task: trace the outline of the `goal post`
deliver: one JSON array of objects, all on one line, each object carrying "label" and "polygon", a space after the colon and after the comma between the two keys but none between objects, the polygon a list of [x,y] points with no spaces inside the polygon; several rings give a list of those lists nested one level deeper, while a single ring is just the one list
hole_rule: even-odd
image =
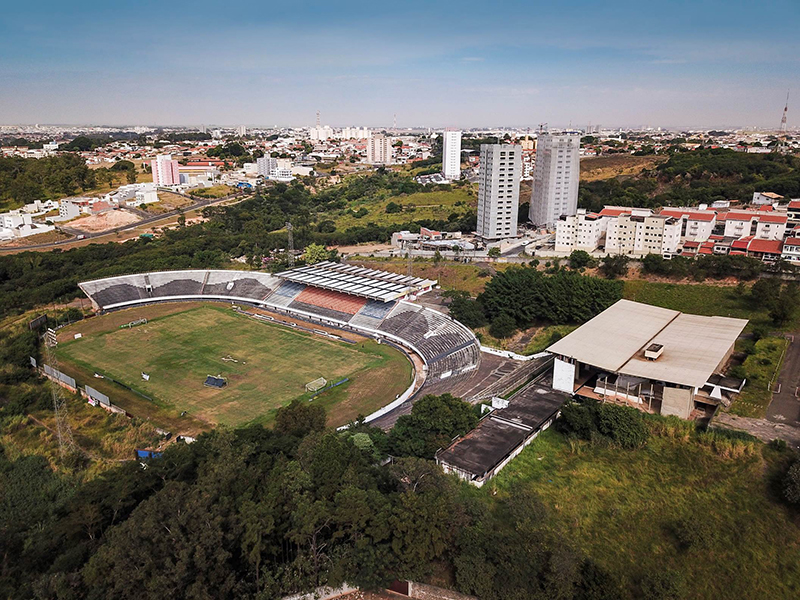
[{"label": "goal post", "polygon": [[327,380],[323,377],[314,380],[306,384],[305,387],[306,391],[311,392],[316,392],[324,388],[327,384]]}]

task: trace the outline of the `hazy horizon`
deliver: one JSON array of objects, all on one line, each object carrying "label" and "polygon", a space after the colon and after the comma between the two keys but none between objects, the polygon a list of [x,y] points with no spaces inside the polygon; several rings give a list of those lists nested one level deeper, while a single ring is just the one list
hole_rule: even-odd
[{"label": "hazy horizon", "polygon": [[14,5],[0,17],[3,53],[0,59],[0,121],[6,124],[197,126],[312,126],[319,109],[323,124],[391,127],[395,113],[398,127],[535,127],[543,121],[553,126],[660,127],[668,129],[778,127],[788,88],[794,90],[789,105],[789,129],[793,128],[793,97],[800,108],[800,44],[796,36],[800,15],[799,2],[668,2],[654,6],[626,0],[601,4],[585,1],[560,4],[534,2],[398,4],[301,2],[289,5],[247,1],[230,7],[210,2],[139,3],[131,7],[84,0],[66,5],[48,0],[34,6]]}]

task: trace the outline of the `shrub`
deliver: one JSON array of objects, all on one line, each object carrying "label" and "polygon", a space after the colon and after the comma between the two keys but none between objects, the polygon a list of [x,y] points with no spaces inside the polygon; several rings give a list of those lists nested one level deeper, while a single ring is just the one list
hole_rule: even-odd
[{"label": "shrub", "polygon": [[783,495],[787,502],[796,505],[800,505],[800,461],[796,461],[789,469],[783,479]]},{"label": "shrub", "polygon": [[649,434],[644,422],[643,414],[635,408],[622,407],[608,404],[600,405],[597,415],[597,428],[600,433],[610,438],[617,444],[624,448],[635,448],[643,446],[647,441]]},{"label": "shrub", "polygon": [[681,550],[698,549],[712,547],[716,540],[716,532],[707,520],[699,516],[691,515],[690,516],[679,519],[673,523],[670,528]]}]

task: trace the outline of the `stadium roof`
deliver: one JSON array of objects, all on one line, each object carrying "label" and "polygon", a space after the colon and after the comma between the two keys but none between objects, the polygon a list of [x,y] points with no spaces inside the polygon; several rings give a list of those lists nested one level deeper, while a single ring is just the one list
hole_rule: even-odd
[{"label": "stadium roof", "polygon": [[430,287],[436,284],[435,280],[422,279],[384,271],[325,261],[316,264],[297,268],[275,274],[286,280],[376,300],[388,302]]},{"label": "stadium roof", "polygon": [[[711,317],[685,314],[676,311],[625,300],[620,300],[576,330],[549,347],[548,351],[612,372],[695,387],[702,387],[724,359],[748,320],[715,316]],[[663,353],[655,361],[644,358],[644,349],[652,344],[664,345]]]}]

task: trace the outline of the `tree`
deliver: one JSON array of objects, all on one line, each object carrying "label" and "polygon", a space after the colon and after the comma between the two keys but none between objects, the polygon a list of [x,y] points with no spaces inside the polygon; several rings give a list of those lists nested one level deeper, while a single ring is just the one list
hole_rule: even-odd
[{"label": "tree", "polygon": [[403,208],[401,205],[392,201],[387,204],[385,211],[387,214],[398,213],[402,212]]},{"label": "tree", "polygon": [[486,324],[486,316],[481,303],[470,297],[469,293],[464,291],[447,291],[444,296],[451,298],[449,306],[449,312],[452,317],[469,327],[476,328],[480,327]]},{"label": "tree", "polygon": [[324,430],[326,422],[325,408],[312,402],[296,399],[288,405],[277,410],[275,425],[275,432],[298,437],[302,437],[311,432]]},{"label": "tree", "polygon": [[491,248],[490,248],[487,253],[487,257],[492,258],[497,258],[501,256],[500,248],[496,246]]},{"label": "tree", "polygon": [[493,337],[500,338],[506,338],[511,336],[517,328],[517,324],[513,316],[507,313],[503,312],[493,319],[490,325],[489,332]]},{"label": "tree", "polygon": [[627,275],[629,258],[624,255],[611,255],[604,258],[601,265],[601,271],[608,279],[615,279]]},{"label": "tree", "polygon": [[570,267],[575,270],[587,267],[592,267],[597,263],[594,259],[588,252],[581,250],[573,250],[568,259]]},{"label": "tree", "polygon": [[428,395],[413,404],[411,414],[400,416],[389,435],[391,453],[395,456],[407,456],[431,459],[439,448],[447,446],[452,438],[470,431],[477,423],[477,418],[470,404],[448,394],[444,394],[440,396]]},{"label": "tree", "polygon": [[313,264],[327,260],[329,257],[329,252],[323,245],[317,244],[310,244],[305,247],[303,258],[307,264]]},{"label": "tree", "polygon": [[797,311],[797,305],[800,298],[800,294],[796,283],[790,281],[781,291],[773,301],[769,313],[770,317],[775,325],[780,327],[785,325],[792,321]]}]

